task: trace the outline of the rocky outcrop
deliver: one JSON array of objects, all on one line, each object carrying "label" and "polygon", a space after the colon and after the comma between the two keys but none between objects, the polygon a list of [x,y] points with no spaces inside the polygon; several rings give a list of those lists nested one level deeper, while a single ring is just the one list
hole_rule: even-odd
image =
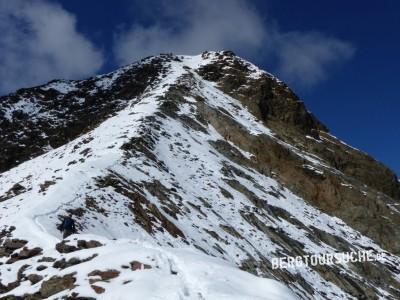
[{"label": "rocky outcrop", "polygon": [[47,298],[62,291],[67,289],[71,289],[73,287],[76,280],[74,276],[74,274],[69,274],[61,277],[59,276],[54,276],[47,280],[42,283],[39,291],[40,295],[43,299]]},{"label": "rocky outcrop", "polygon": [[[253,161],[230,155],[230,159],[234,159],[240,164],[248,165],[264,173],[277,175],[281,182],[327,213],[340,217],[363,233],[380,242],[387,250],[400,253],[400,238],[396,239],[387,236],[386,231],[400,237],[400,215],[392,213],[390,206],[399,202],[400,185],[396,175],[386,167],[366,154],[345,144],[328,133],[328,129],[310,113],[306,109],[303,102],[282,82],[267,73],[262,74],[257,78],[250,76],[253,72],[247,63],[230,52],[222,52],[213,63],[199,69],[198,73],[205,79],[214,81],[221,90],[242,102],[253,114],[276,132],[277,139],[266,136],[251,136],[228,116],[223,112],[204,106],[204,101],[198,103],[200,115],[197,119],[209,122],[225,137],[240,148],[253,154]],[[307,167],[302,156],[294,153],[287,145],[294,145],[300,153],[314,154],[316,159],[320,161],[319,171]],[[226,156],[233,148],[228,145],[227,149],[223,150]],[[206,58],[213,53],[203,53]],[[283,140],[286,145],[276,141]],[[182,89],[181,94],[185,93],[186,89]],[[349,184],[356,188],[349,189]]]},{"label": "rocky outcrop", "polygon": [[[311,113],[307,110],[304,104],[288,86],[271,75],[264,73],[257,78],[250,76],[255,71],[249,68],[249,64],[228,51],[221,53],[213,63],[200,68],[198,72],[204,79],[215,81],[223,91],[236,99],[240,100],[256,117],[263,121],[277,133],[279,137],[296,146],[318,156],[334,168],[391,197],[400,200],[400,185],[396,175],[385,166],[365,153],[351,147],[329,134],[328,128],[324,125]],[[205,58],[213,53],[203,53]]]},{"label": "rocky outcrop", "polygon": [[130,266],[132,271],[141,270],[151,269],[152,267],[150,265],[141,263],[142,262],[136,261],[132,261],[131,263],[130,261]]},{"label": "rocky outcrop", "polygon": [[[306,109],[305,104],[292,92],[288,86],[271,75],[264,73],[258,78],[248,76],[255,71],[251,69],[249,64],[238,58],[232,51],[226,51],[220,53],[212,63],[206,65],[197,71],[205,79],[217,82],[222,91],[244,102],[251,112],[260,119],[264,121],[269,125],[277,123],[285,124],[282,129],[285,129],[288,133],[292,130],[318,137],[318,131],[328,131],[328,129]],[[205,52],[202,56],[207,57],[214,54]]]},{"label": "rocky outcrop", "polygon": [[69,244],[68,241],[64,240],[59,243],[56,244],[56,250],[61,253],[69,253],[80,250],[94,248],[102,246],[100,242],[93,240],[88,241],[84,240],[79,240],[76,242],[76,246],[74,245]]},{"label": "rocky outcrop", "polygon": [[[106,188],[110,187],[114,188],[116,192],[120,193],[124,196],[131,200],[131,202],[128,207],[138,224],[149,233],[152,234],[156,231],[160,231],[162,232],[165,230],[171,235],[176,238],[185,238],[184,234],[174,223],[170,221],[166,214],[170,214],[171,216],[171,210],[166,207],[161,211],[157,206],[152,203],[142,194],[138,191],[144,188],[139,186],[135,183],[128,183],[123,181],[122,178],[118,178],[117,174],[113,174],[107,177],[98,179],[97,183],[99,187]],[[155,182],[156,186],[153,186],[149,191],[157,192],[160,196],[162,194],[166,197],[163,199],[169,199],[165,194],[165,189],[160,182]],[[176,205],[170,206],[175,210],[179,210]],[[176,215],[172,214],[176,219]],[[126,147],[124,144],[124,150]],[[159,222],[161,226],[158,225]]]},{"label": "rocky outcrop", "polygon": [[95,278],[88,279],[91,284],[99,281],[104,281],[108,282],[110,280],[119,276],[120,272],[116,270],[108,270],[102,271],[98,270],[94,270],[87,275],[90,277],[97,277]]}]

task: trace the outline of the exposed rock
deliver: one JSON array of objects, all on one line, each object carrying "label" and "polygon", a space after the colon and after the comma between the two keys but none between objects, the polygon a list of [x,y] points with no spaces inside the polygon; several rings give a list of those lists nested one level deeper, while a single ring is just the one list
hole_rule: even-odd
[{"label": "exposed rock", "polygon": [[40,192],[43,192],[47,191],[48,188],[52,185],[56,184],[56,182],[54,181],[45,181],[44,183],[40,184]]},{"label": "exposed rock", "polygon": [[18,257],[21,259],[25,259],[30,258],[34,256],[38,255],[42,253],[42,249],[40,247],[36,247],[32,249],[30,249],[26,247],[25,247],[18,253]]},{"label": "exposed rock", "polygon": [[11,187],[5,194],[0,196],[0,202],[6,201],[7,200],[11,198],[19,195],[25,192],[26,190],[26,188],[22,185],[18,183],[17,183]]},{"label": "exposed rock", "polygon": [[40,271],[44,270],[48,267],[44,265],[41,265],[37,266],[36,270],[39,271]]},{"label": "exposed rock", "polygon": [[[20,296],[8,295],[9,296],[0,297],[0,300],[27,300],[29,299],[24,296]],[[31,299],[29,300],[33,300],[35,299]]]},{"label": "exposed rock", "polygon": [[105,292],[105,289],[99,286],[95,285],[92,284],[91,287],[97,294],[101,294]]},{"label": "exposed rock", "polygon": [[93,255],[84,259],[81,259],[77,257],[73,257],[68,260],[67,262],[65,258],[64,258],[55,262],[53,265],[53,268],[63,269],[85,262],[89,261],[95,257],[97,256],[97,254],[93,254]]},{"label": "exposed rock", "polygon": [[6,284],[8,285],[2,285],[4,284],[0,283],[0,292],[1,294],[6,293],[13,290],[14,289],[20,285],[20,283],[18,280],[13,282]]},{"label": "exposed rock", "polygon": [[68,241],[64,240],[61,242],[56,244],[56,250],[61,253],[69,253],[80,250],[85,249],[93,248],[103,246],[100,242],[92,240],[90,241],[82,240],[78,240],[77,242],[77,246],[70,245],[69,246]]},{"label": "exposed rock", "polygon": [[43,276],[36,274],[29,274],[27,277],[28,280],[33,284],[35,284],[39,282],[43,279]]},{"label": "exposed rock", "polygon": [[70,245],[67,244],[67,241],[63,240],[62,242],[56,244],[56,250],[61,253],[70,253],[78,250],[80,249],[74,246]]},{"label": "exposed rock", "polygon": [[20,282],[24,280],[25,278],[24,271],[29,268],[29,265],[27,264],[23,265],[19,268],[19,269],[17,273],[17,281]]},{"label": "exposed rock", "polygon": [[[136,222],[142,226],[148,233],[152,233],[156,230],[163,231],[164,229],[172,235],[172,236],[177,237],[185,238],[183,232],[160,211],[160,210],[138,191],[140,188],[133,183],[129,185],[116,177],[111,175],[105,178],[98,178],[98,187],[112,187],[119,193],[132,200],[132,204],[128,207],[134,216]],[[153,225],[158,222],[159,222],[163,225],[160,227]]]},{"label": "exposed rock", "polygon": [[101,270],[95,270],[89,273],[88,276],[91,277],[99,276],[100,278],[101,279],[95,278],[90,278],[89,281],[90,283],[94,283],[100,281],[104,281],[108,282],[111,279],[118,277],[120,273],[119,271],[110,269],[112,270],[99,271]]},{"label": "exposed rock", "polygon": [[[395,201],[371,188],[365,187],[363,183],[354,178],[346,176],[339,172],[325,168],[318,171],[323,172],[323,176],[304,167],[304,159],[290,150],[284,145],[267,135],[252,136],[248,134],[246,130],[226,115],[210,107],[205,106],[204,102],[198,102],[198,109],[204,119],[208,120],[221,135],[226,136],[230,142],[254,155],[254,160],[249,160],[243,157],[228,142],[212,142],[217,151],[240,165],[253,168],[266,175],[279,174],[279,181],[284,185],[326,213],[339,217],[359,231],[382,244],[384,248],[398,254],[400,250],[400,239],[388,238],[385,232],[389,231],[400,237],[400,228],[394,225],[400,223],[400,215],[391,213],[386,204],[395,204]],[[326,133],[320,132],[322,140],[316,143],[327,152],[333,153],[325,150],[329,145],[323,143]],[[352,151],[342,149],[348,160],[352,160]],[[393,182],[392,177],[379,176],[379,181],[386,181]],[[350,189],[346,187],[346,181],[350,181],[358,189]],[[296,136],[301,136],[301,140],[308,140],[304,134],[296,131]],[[386,217],[376,222],[373,217],[382,214]],[[371,165],[365,168],[369,170],[374,170],[373,162],[369,158],[365,161],[371,161]],[[366,215],[365,208],[367,202],[369,212]],[[368,190],[367,196],[362,192]]]},{"label": "exposed rock", "polygon": [[108,215],[106,210],[100,206],[98,204],[95,199],[96,198],[90,197],[86,197],[85,202],[85,207],[90,210],[93,210],[101,214],[106,216]]},{"label": "exposed rock", "polygon": [[37,261],[40,262],[53,262],[57,260],[55,258],[43,256],[44,257],[42,257]]},{"label": "exposed rock", "polygon": [[146,269],[150,269],[153,267],[147,264],[144,264],[138,261],[132,261],[131,263],[130,261],[131,270],[133,271]]},{"label": "exposed rock", "polygon": [[74,292],[72,293],[70,293],[72,294],[64,298],[62,299],[64,300],[96,300],[95,298],[89,297],[79,296],[79,294]]},{"label": "exposed rock", "polygon": [[4,242],[3,247],[5,247],[7,249],[11,250],[15,250],[21,248],[27,244],[27,241],[18,239],[8,239]]},{"label": "exposed rock", "polygon": [[78,240],[77,243],[78,248],[81,249],[87,249],[94,248],[102,246],[102,244],[98,241],[92,240],[88,241],[84,240]]},{"label": "exposed rock", "polygon": [[0,257],[3,257],[11,255],[14,251],[21,248],[28,243],[26,241],[18,239],[6,239],[3,244],[0,248]]},{"label": "exposed rock", "polygon": [[37,247],[30,249],[26,247],[24,247],[20,252],[12,254],[10,258],[5,262],[8,264],[10,264],[15,262],[19,260],[22,260],[30,258],[38,255],[42,253],[42,249],[39,247]]},{"label": "exposed rock", "polygon": [[64,290],[73,288],[74,284],[76,280],[74,276],[74,274],[69,274],[61,277],[57,276],[54,276],[47,280],[42,282],[41,287],[39,291],[42,298],[47,298]]},{"label": "exposed rock", "polygon": [[2,229],[0,232],[0,241],[4,239],[3,238],[7,237],[11,237],[12,232],[16,229],[15,226],[7,226],[3,228]]}]

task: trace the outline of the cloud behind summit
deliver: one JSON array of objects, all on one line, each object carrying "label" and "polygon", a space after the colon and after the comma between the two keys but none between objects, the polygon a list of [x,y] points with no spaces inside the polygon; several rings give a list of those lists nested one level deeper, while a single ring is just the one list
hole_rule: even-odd
[{"label": "cloud behind summit", "polygon": [[332,64],[337,64],[348,60],[354,54],[354,47],[349,43],[333,37],[329,37],[317,32],[302,32],[298,31],[288,32],[281,31],[272,19],[267,19],[254,7],[248,1],[236,0],[192,0],[190,1],[152,1],[151,9],[142,7],[143,13],[150,18],[153,22],[135,22],[126,29],[119,32],[116,36],[114,50],[117,61],[121,64],[125,64],[146,56],[166,52],[171,52],[179,54],[197,54],[205,50],[215,50],[230,49],[257,62],[266,62],[270,65],[285,79],[298,82],[305,85],[313,85],[326,77]]},{"label": "cloud behind summit", "polygon": [[0,93],[9,92],[18,88],[41,84],[54,78],[77,79],[103,72],[104,64],[112,68],[129,63],[147,56],[167,52],[179,54],[197,54],[205,50],[232,50],[254,62],[266,66],[268,70],[275,73],[283,79],[293,83],[311,86],[328,77],[331,68],[344,62],[351,58],[354,52],[354,46],[348,42],[316,31],[282,31],[272,17],[260,11],[248,1],[240,0],[221,0],[217,1],[205,0],[173,0],[167,1],[157,0],[125,2],[128,18],[121,19],[119,27],[114,24],[107,28],[98,28],[99,32],[114,32],[114,37],[108,45],[97,45],[91,41],[92,36],[86,36],[80,30],[78,23],[84,21],[77,11],[73,14],[62,6],[58,0],[0,0]]}]

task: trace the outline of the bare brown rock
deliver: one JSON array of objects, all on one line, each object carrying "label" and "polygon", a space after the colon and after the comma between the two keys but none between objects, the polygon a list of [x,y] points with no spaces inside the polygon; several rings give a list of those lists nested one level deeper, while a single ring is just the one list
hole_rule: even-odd
[{"label": "bare brown rock", "polygon": [[74,274],[69,274],[61,277],[57,276],[54,276],[47,280],[43,282],[42,281],[41,287],[39,291],[42,298],[47,298],[64,290],[68,289],[72,289],[76,280],[74,276]]},{"label": "bare brown rock", "polygon": [[43,276],[36,274],[31,274],[27,276],[27,279],[33,284],[35,284],[39,282],[43,279]]},{"label": "bare brown rock", "polygon": [[95,285],[92,284],[91,287],[97,294],[101,294],[105,292],[105,289],[99,286]]},{"label": "bare brown rock", "polygon": [[88,241],[84,240],[78,240],[77,243],[78,248],[81,249],[87,249],[94,248],[102,246],[102,244],[100,242],[93,240]]},{"label": "bare brown rock", "polygon": [[78,250],[78,248],[72,245],[68,245],[67,243],[68,242],[64,240],[61,242],[56,244],[56,250],[61,253],[70,253]]},{"label": "bare brown rock", "polygon": [[77,257],[73,257],[67,260],[64,258],[55,262],[54,261],[53,268],[63,269],[79,264],[92,260],[93,258],[97,256],[97,254],[94,254],[84,259],[81,259]]},{"label": "bare brown rock", "polygon": [[12,254],[10,258],[5,262],[8,264],[10,264],[15,262],[19,260],[22,260],[30,258],[38,255],[42,253],[42,249],[39,247],[37,247],[30,249],[26,247],[24,247],[20,252]]},{"label": "bare brown rock", "polygon": [[28,241],[17,239],[6,239],[3,244],[0,248],[0,257],[5,257],[9,256],[16,250],[21,248],[28,243],[26,242]]},{"label": "bare brown rock", "polygon": [[147,264],[142,263],[138,261],[132,261],[131,263],[130,261],[131,270],[134,271],[139,270],[150,269],[153,267]]},{"label": "bare brown rock", "polygon": [[89,273],[88,276],[91,277],[98,276],[101,278],[99,279],[95,278],[91,278],[90,281],[92,283],[99,281],[108,281],[111,279],[118,277],[120,273],[119,271],[110,269],[110,270],[101,271],[99,270],[95,270]]}]

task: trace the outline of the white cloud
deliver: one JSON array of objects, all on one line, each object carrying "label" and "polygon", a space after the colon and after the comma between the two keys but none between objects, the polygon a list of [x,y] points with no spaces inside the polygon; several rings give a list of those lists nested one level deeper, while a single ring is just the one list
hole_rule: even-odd
[{"label": "white cloud", "polygon": [[340,63],[350,58],[354,53],[354,47],[348,43],[335,38],[324,36],[318,33],[312,33],[291,32],[286,34],[277,33],[273,44],[276,44],[277,49],[276,54],[278,58],[278,73],[287,80],[300,83],[304,85],[313,85],[327,77],[328,67],[335,64]]},{"label": "white cloud", "polygon": [[115,52],[117,59],[120,63],[125,64],[149,55],[158,54],[162,52],[172,52],[178,54],[197,54],[205,50],[235,49],[247,54],[261,48],[266,34],[262,20],[255,10],[248,6],[244,1],[234,0],[221,0],[217,1],[205,0],[197,0],[193,1],[173,1],[157,3],[162,6],[161,15],[157,16],[155,25],[147,27],[134,23],[130,29],[119,34],[116,39]]},{"label": "white cloud", "polygon": [[4,93],[19,87],[40,84],[55,78],[78,78],[90,75],[97,71],[103,64],[102,54],[81,34],[76,30],[76,18],[60,6],[44,0],[0,0],[0,92]]},{"label": "white cloud", "polygon": [[243,0],[193,0],[189,1],[156,1],[151,7],[162,7],[154,12],[153,16],[146,11],[146,16],[152,16],[154,22],[149,26],[138,23],[132,24],[128,30],[120,31],[116,38],[114,49],[117,60],[120,64],[126,64],[146,56],[166,52],[172,52],[178,54],[197,54],[205,50],[217,50],[230,49],[254,61],[270,64],[275,71],[286,80],[295,81],[301,84],[312,85],[325,78],[331,65],[345,61],[351,57],[354,51],[352,45],[339,39],[325,36],[321,33],[305,32],[283,32],[269,22],[253,7]]}]

